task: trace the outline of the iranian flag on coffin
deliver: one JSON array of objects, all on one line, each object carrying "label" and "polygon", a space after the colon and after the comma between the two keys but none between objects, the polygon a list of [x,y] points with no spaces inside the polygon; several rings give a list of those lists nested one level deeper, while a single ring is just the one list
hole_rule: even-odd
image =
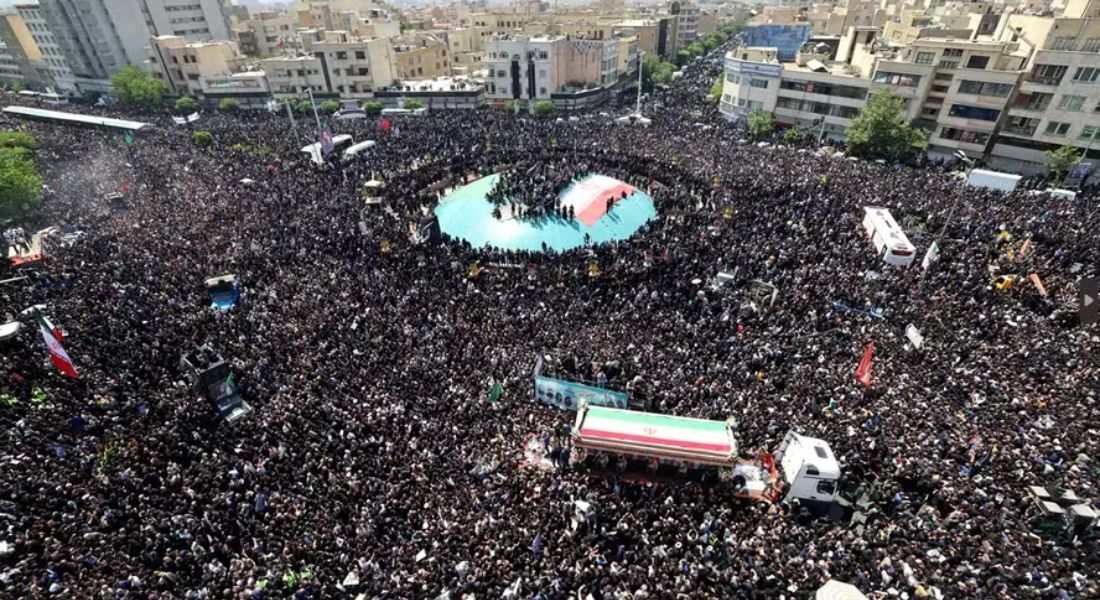
[{"label": "iranian flag on coffin", "polygon": [[79,377],[71,359],[66,352],[58,339],[51,330],[53,328],[40,313],[36,313],[36,318],[44,341],[50,354],[51,359],[56,368],[64,374],[75,379]]},{"label": "iranian flag on coffin", "polygon": [[594,449],[628,451],[632,448],[660,454],[703,462],[732,464],[737,455],[737,449],[729,425],[724,422],[670,416],[590,406],[579,431],[586,445]]}]

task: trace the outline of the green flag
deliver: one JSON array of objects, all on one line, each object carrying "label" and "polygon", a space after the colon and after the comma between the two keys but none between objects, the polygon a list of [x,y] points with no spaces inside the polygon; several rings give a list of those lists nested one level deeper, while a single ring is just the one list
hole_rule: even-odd
[{"label": "green flag", "polygon": [[132,132],[127,130],[123,134],[124,139],[125,143],[129,146],[133,146],[135,142],[134,136]]},{"label": "green flag", "polygon": [[503,388],[499,382],[494,382],[493,386],[490,391],[487,398],[490,403],[496,403],[501,397],[503,392]]}]

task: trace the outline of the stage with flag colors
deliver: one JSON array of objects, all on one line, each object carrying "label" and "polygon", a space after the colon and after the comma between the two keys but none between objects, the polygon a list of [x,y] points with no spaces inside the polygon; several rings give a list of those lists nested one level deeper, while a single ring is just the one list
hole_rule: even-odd
[{"label": "stage with flag colors", "polygon": [[[435,210],[442,231],[453,238],[465,240],[475,247],[489,246],[507,250],[543,251],[543,245],[550,250],[563,251],[584,245],[586,233],[592,244],[628,239],[647,222],[657,216],[653,199],[644,192],[616,179],[602,175],[590,175],[575,182],[560,195],[561,204],[573,208],[576,219],[566,220],[551,218],[539,220],[517,220],[506,214],[500,220],[493,216],[494,205],[485,198],[496,184],[499,175],[495,174],[480,179],[458,189],[445,197]],[[611,212],[607,213],[607,199],[613,197],[616,201]]]}]

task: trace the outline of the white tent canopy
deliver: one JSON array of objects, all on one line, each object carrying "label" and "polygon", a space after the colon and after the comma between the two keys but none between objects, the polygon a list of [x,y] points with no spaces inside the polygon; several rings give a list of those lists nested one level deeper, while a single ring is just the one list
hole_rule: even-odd
[{"label": "white tent canopy", "polygon": [[818,589],[815,595],[815,600],[867,600],[867,597],[853,585],[835,580],[828,580],[822,587]]}]

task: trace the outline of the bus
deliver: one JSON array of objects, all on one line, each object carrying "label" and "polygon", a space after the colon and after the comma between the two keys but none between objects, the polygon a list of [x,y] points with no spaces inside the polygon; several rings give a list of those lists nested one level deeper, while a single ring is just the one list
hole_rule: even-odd
[{"label": "bus", "polygon": [[[302,147],[300,151],[316,164],[321,164],[323,161],[322,150],[322,146],[320,142],[315,143]],[[352,136],[348,134],[340,134],[332,137],[333,149],[334,153],[342,150],[353,143]]]},{"label": "bus", "polygon": [[863,227],[868,238],[871,242],[880,258],[887,264],[895,266],[906,267],[910,266],[915,258],[915,248],[910,242],[904,232],[886,208],[874,206],[864,207]]},{"label": "bus", "polygon": [[428,110],[422,107],[422,108],[411,109],[399,108],[386,108],[381,111],[382,116],[396,116],[400,115],[413,116],[422,116],[427,114]]},{"label": "bus", "polygon": [[375,146],[376,142],[372,140],[362,141],[349,147],[344,152],[342,157],[346,160],[350,160],[369,149]]},{"label": "bus", "polygon": [[45,105],[54,107],[68,105],[70,100],[64,95],[53,93],[44,93],[39,96],[39,101]]}]

